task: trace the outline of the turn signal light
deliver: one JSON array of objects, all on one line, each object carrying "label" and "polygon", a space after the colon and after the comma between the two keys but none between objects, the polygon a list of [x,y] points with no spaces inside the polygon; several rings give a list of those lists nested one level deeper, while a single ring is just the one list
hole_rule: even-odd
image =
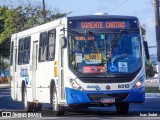
[{"label": "turn signal light", "polygon": [[54,61],[54,77],[57,77],[58,75],[58,62],[56,61]]}]

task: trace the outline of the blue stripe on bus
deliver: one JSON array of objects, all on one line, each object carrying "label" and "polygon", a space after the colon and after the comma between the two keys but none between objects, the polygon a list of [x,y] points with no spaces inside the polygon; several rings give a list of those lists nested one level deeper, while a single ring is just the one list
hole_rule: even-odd
[{"label": "blue stripe on bus", "polygon": [[121,90],[117,91],[119,90],[113,91],[97,91],[99,92],[95,91],[80,91],[70,88],[65,88],[66,92],[66,96],[67,104],[87,104],[95,102],[93,101],[89,98],[87,94],[112,94],[129,93],[129,94],[123,102],[136,103],[140,103],[145,101],[145,89],[144,87],[140,87],[142,88],[131,90],[123,90],[119,91]]}]

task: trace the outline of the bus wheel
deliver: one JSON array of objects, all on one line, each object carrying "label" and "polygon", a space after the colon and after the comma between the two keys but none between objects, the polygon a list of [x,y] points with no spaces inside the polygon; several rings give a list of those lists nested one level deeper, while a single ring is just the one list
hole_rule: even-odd
[{"label": "bus wheel", "polygon": [[56,116],[63,116],[65,112],[64,108],[58,104],[58,100],[57,95],[56,88],[54,85],[53,90],[52,100],[53,108],[53,114]]},{"label": "bus wheel", "polygon": [[25,89],[24,88],[23,95],[23,100],[22,100],[24,104],[24,107],[25,111],[30,112],[34,111],[34,103],[32,102],[28,102],[27,99],[27,94]]},{"label": "bus wheel", "polygon": [[127,114],[129,110],[129,103],[120,103],[116,104],[116,107],[117,113],[122,114]]},{"label": "bus wheel", "polygon": [[35,104],[35,111],[41,111],[42,109],[42,103],[37,103],[39,104]]}]

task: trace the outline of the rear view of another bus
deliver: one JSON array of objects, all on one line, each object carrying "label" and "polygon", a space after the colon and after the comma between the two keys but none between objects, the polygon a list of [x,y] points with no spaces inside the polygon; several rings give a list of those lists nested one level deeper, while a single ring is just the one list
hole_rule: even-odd
[{"label": "rear view of another bus", "polygon": [[145,67],[143,45],[142,37],[140,29],[139,21],[136,17],[126,16],[121,16],[101,15],[99,16],[95,15],[93,16],[89,16],[69,17],[68,20],[67,37],[68,41],[68,59],[69,69],[66,75],[71,85],[71,87],[65,87],[66,95],[66,100],[68,105],[72,107],[77,106],[82,106],[84,105],[88,107],[91,106],[110,106],[115,105],[118,113],[127,113],[129,109],[129,103],[143,103],[145,99],[145,89],[144,85],[145,73]]}]

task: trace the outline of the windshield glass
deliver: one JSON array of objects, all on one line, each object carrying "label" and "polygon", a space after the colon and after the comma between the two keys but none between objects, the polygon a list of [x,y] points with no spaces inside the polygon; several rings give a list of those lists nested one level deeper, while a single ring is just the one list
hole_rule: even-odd
[{"label": "windshield glass", "polygon": [[125,33],[121,32],[123,33],[95,33],[91,36],[86,37],[77,35],[75,34],[69,34],[68,38],[69,42],[69,64],[72,69],[78,72],[85,74],[105,73],[110,74],[123,74],[132,73],[136,71],[140,68],[142,63],[141,58],[140,36],[138,33],[130,32],[132,33]]}]

